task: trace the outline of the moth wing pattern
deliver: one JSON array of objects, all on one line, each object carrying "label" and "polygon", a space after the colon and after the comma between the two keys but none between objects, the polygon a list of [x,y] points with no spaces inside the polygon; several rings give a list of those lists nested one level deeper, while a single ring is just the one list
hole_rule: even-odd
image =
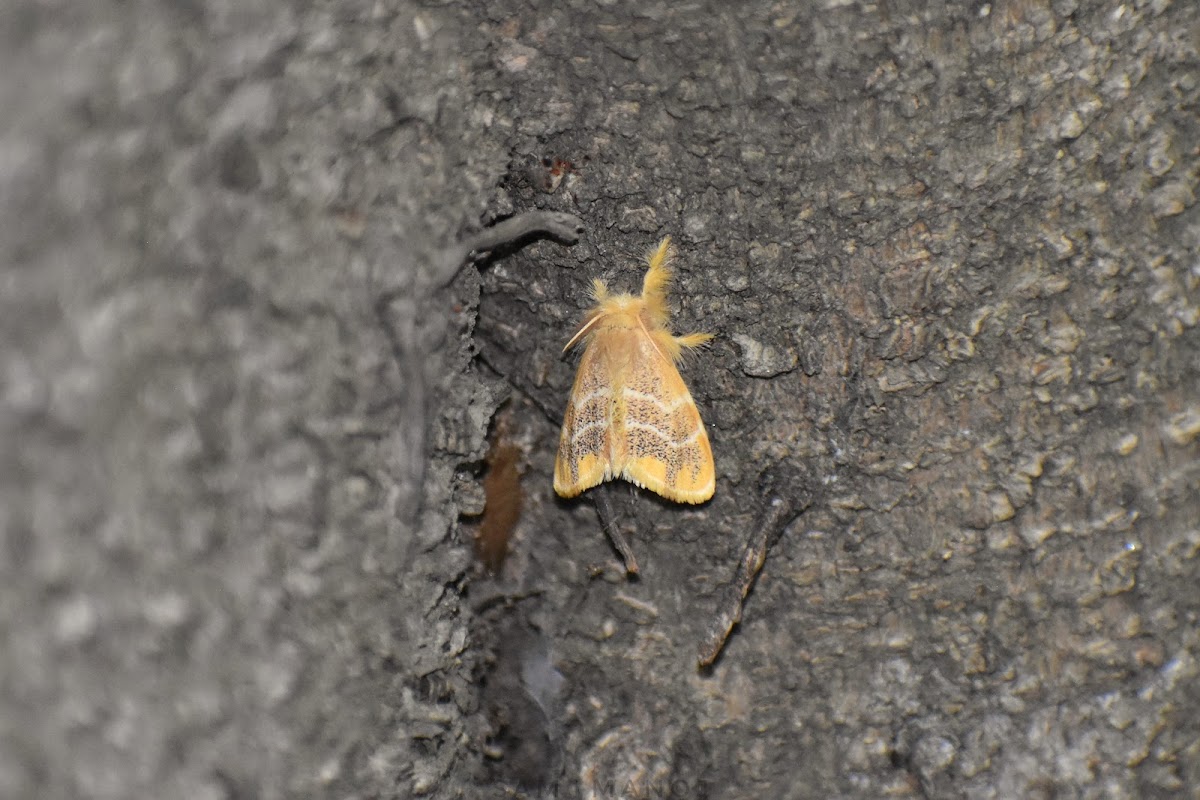
[{"label": "moth wing pattern", "polygon": [[701,503],[711,498],[715,488],[715,473],[711,448],[706,430],[694,401],[676,366],[660,349],[651,336],[644,334],[637,337],[638,356],[633,359],[618,404],[622,416],[617,427],[623,433],[624,451],[622,477],[676,502]]},{"label": "moth wing pattern", "polygon": [[610,437],[612,427],[613,381],[606,358],[599,347],[589,346],[584,349],[579,365],[573,389],[565,410],[554,472],[554,490],[562,497],[573,497],[612,476]]}]

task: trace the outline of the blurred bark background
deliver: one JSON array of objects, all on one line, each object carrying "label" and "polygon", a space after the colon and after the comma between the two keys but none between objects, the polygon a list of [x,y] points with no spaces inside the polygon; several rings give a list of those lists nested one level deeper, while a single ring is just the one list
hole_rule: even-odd
[{"label": "blurred bark background", "polygon": [[[1200,8],[1186,1],[616,3],[612,2],[15,2],[0,8],[0,326],[0,796],[52,798],[453,798],[1196,797],[1200,779],[1200,210]],[[639,286],[642,253],[667,233],[679,245],[674,329],[718,334],[683,370],[711,432],[719,475],[716,498],[700,508],[674,506],[620,485],[612,493],[643,571],[627,581],[589,503],[556,500],[550,470],[574,364],[560,355],[598,276],[620,291]],[[519,241],[439,287],[436,271],[454,244],[486,224],[535,207],[578,214],[588,230],[577,245]],[[781,492],[800,510],[771,551],[736,632],[711,670],[695,662],[765,505]],[[494,530],[522,510],[495,575],[476,560],[473,539],[488,501]]]}]

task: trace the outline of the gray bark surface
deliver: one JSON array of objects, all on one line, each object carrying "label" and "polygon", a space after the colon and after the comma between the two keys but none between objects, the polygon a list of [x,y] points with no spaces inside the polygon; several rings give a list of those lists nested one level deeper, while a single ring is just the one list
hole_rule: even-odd
[{"label": "gray bark surface", "polygon": [[[1189,2],[800,3],[414,2],[52,3],[15,0],[0,12],[0,269],[0,798],[453,798],[1200,797],[1200,8]],[[575,368],[560,352],[589,304],[592,279],[635,292],[645,251],[670,234],[680,254],[671,300],[674,331],[717,334],[682,370],[710,430],[719,478],[713,501],[680,507],[619,483],[609,494],[642,570],[627,578],[589,500],[559,501],[550,486],[559,427]],[[497,575],[475,562],[489,435],[498,408],[520,456],[522,514]],[[789,506],[732,636],[711,668],[697,669],[697,653],[735,595],[744,549],[776,497]],[[444,279],[483,227],[532,208],[577,215],[587,230],[574,246],[535,236],[476,254],[447,286]]]}]

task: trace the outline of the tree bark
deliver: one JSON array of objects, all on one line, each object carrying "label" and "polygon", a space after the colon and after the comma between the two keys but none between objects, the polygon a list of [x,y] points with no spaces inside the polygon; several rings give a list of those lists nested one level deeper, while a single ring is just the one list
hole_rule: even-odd
[{"label": "tree bark", "polygon": [[[800,3],[691,4],[289,2],[55,5],[19,0],[0,13],[0,250],[4,273],[0,367],[0,797],[465,798],[1185,797],[1200,784],[1200,291],[1199,10],[1194,4],[1015,0],[971,5]],[[575,363],[560,352],[590,302],[592,279],[637,292],[646,251],[669,233],[680,253],[670,299],[673,331],[717,334],[682,370],[712,437],[718,476],[715,498],[698,507],[676,505],[621,483],[607,491],[640,570],[628,577],[588,498],[556,499],[550,477]],[[579,217],[584,235],[510,237],[528,210]],[[514,501],[519,521],[482,524],[490,505]],[[500,447],[513,474],[486,480]],[[473,537],[486,526],[491,556],[481,564]]]}]

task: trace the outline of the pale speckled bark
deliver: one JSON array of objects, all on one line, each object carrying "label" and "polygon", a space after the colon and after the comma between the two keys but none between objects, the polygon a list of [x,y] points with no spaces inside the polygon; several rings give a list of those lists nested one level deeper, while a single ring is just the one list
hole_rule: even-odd
[{"label": "pale speckled bark", "polygon": [[[1200,215],[1194,198],[1200,174],[1200,10],[1186,2],[809,3],[611,4],[588,2],[53,4],[19,1],[0,11],[0,267],[0,437],[0,797],[502,797],[1190,797],[1200,783],[1200,341]],[[616,290],[637,288],[641,252],[669,233],[681,252],[671,307],[680,330],[713,330],[719,339],[683,369],[711,432],[720,481],[710,504],[684,509],[620,487],[614,492],[642,573],[629,583],[587,503],[557,501],[550,487],[555,440],[574,365],[558,354],[600,276]],[[524,452],[525,511],[501,576],[487,579],[470,561],[488,419],[507,396]],[[805,510],[772,548],[733,637],[711,671],[694,666],[764,505],[783,483]],[[588,227],[580,243],[501,248],[442,288],[448,254],[487,221],[533,207],[579,215]],[[543,157],[573,162],[552,194]]]}]

